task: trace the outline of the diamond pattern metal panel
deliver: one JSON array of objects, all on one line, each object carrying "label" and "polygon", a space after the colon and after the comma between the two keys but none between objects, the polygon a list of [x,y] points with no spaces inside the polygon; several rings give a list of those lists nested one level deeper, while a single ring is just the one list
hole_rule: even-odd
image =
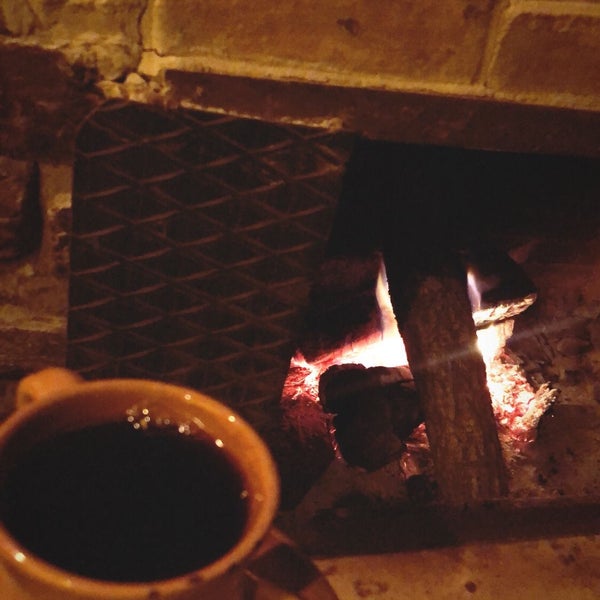
[{"label": "diamond pattern metal panel", "polygon": [[257,417],[266,403],[278,401],[314,273],[330,228],[349,145],[343,136],[326,131],[188,111],[165,111],[144,105],[112,102],[102,107],[85,123],[78,140],[74,179],[68,365],[88,377],[151,377],[195,387]]}]

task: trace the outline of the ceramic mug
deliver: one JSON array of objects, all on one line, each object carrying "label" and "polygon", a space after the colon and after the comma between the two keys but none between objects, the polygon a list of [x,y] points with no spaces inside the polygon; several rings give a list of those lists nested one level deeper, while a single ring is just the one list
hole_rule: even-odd
[{"label": "ceramic mug", "polygon": [[[162,426],[166,423],[175,424],[187,434],[197,430],[225,451],[243,483],[243,496],[245,503],[244,524],[236,542],[208,564],[183,573],[157,580],[143,581],[116,580],[79,574],[55,563],[47,557],[36,555],[3,520],[4,504],[0,507],[0,559],[22,598],[41,600],[140,600],[165,599],[215,600],[242,598],[243,569],[271,528],[279,500],[279,483],[275,466],[267,447],[254,430],[228,407],[194,390],[148,380],[117,379],[86,382],[68,370],[53,368],[38,372],[23,379],[17,388],[17,410],[0,426],[0,497],[4,503],[4,487],[11,468],[41,443],[68,432],[78,432],[106,424],[126,422],[133,427]],[[94,538],[88,542],[93,548]]]}]

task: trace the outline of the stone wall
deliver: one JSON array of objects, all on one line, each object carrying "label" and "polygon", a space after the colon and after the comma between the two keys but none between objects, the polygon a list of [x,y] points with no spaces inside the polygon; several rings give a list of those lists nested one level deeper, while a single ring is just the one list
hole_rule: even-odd
[{"label": "stone wall", "polygon": [[[585,151],[600,153],[594,131],[585,125],[600,116],[600,3],[590,0],[429,0],[349,1],[285,0],[281,2],[225,0],[0,0],[0,293],[0,381],[47,363],[60,364],[64,357],[68,259],[66,243],[69,221],[73,151],[77,132],[86,115],[107,99],[117,97],[169,107],[184,106],[249,113],[248,99],[260,110],[275,110],[277,99],[246,91],[242,99],[234,91],[216,100],[195,80],[179,88],[176,74],[214,74],[265,80],[336,86],[336,90],[375,90],[410,97],[410,103],[380,109],[378,131],[385,132],[388,120],[400,123],[396,130],[408,140],[467,144],[479,104],[554,108],[529,131],[530,145],[559,142],[566,137],[550,120],[577,115],[566,129],[572,141],[589,137]],[[320,119],[319,97],[307,96],[292,110],[285,104],[273,113],[279,118],[361,130],[353,95],[346,99],[343,111],[335,106]],[[518,134],[524,113],[520,113],[487,144]],[[481,131],[504,119],[491,110]],[[440,98],[451,110],[439,117]],[[454,100],[462,102],[460,116],[453,113]]]}]

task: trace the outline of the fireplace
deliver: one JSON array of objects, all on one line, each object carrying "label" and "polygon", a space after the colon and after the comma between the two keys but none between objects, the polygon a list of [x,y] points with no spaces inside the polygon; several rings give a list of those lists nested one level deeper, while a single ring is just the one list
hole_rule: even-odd
[{"label": "fireplace", "polygon": [[[559,495],[559,485],[548,491],[542,465],[524,459],[536,438],[540,420],[559,406],[554,378],[522,367],[530,358],[517,352],[530,336],[518,326],[536,312],[537,284],[525,265],[555,234],[565,241],[578,236],[582,252],[598,226],[595,213],[596,159],[473,150],[373,141],[345,133],[237,118],[199,111],[170,111],[124,102],[108,102],[85,122],[77,142],[75,159],[67,365],[88,377],[158,377],[204,390],[234,405],[260,429],[276,450],[284,482],[284,498],[293,506],[337,459],[367,473],[396,467],[397,501],[476,503],[506,495],[539,497]],[[483,472],[498,470],[496,488],[474,493],[453,490],[455,474],[440,493],[435,468],[440,461],[448,473],[454,464],[464,472],[464,458],[443,445],[432,452],[425,430],[425,407],[415,383],[398,324],[403,331],[415,322],[426,339],[449,337],[445,329],[476,334],[486,360],[487,384],[481,383],[492,429],[479,452]],[[466,423],[452,423],[448,388],[462,386],[468,400],[484,364],[476,351],[473,362],[457,376],[435,365],[437,407],[443,424],[473,443],[469,414]],[[441,291],[415,302],[430,311],[422,316],[411,304],[411,285],[426,278],[458,290],[458,298]],[[429,349],[416,360],[445,362],[448,355],[471,354],[471,348],[451,338],[444,349]],[[582,336],[573,352],[593,352],[588,320],[593,318],[597,299],[592,293]],[[400,290],[394,304],[389,293],[391,272]],[[548,315],[528,327],[533,332],[547,328]],[[382,398],[399,392],[397,404]],[[498,452],[494,468],[487,451]]]},{"label": "fireplace", "polygon": [[[194,29],[178,21],[168,2],[131,3],[118,17],[123,40],[111,37],[112,18],[100,13],[96,37],[81,33],[60,45],[61,28],[88,27],[93,20],[91,1],[84,20],[70,3],[23,10],[20,19],[0,19],[9,42],[1,46],[3,167],[19,198],[3,219],[4,344],[3,384],[9,394],[18,376],[43,365],[66,363],[88,376],[158,376],[204,389],[237,406],[268,438],[279,461],[284,485],[283,527],[308,549],[331,554],[361,550],[349,527],[382,551],[510,536],[597,532],[599,291],[596,281],[600,260],[597,236],[598,156],[597,53],[578,61],[542,59],[556,34],[566,57],[594,44],[598,18],[596,6],[567,3],[471,3],[442,16],[428,4],[433,29],[417,45],[399,41],[402,60],[385,62],[388,47],[369,38],[381,20],[363,6],[359,15],[336,14],[332,32],[319,17],[314,26],[323,34],[322,63],[305,43],[306,62],[286,51],[277,60],[244,44],[253,34],[237,21],[207,30],[208,47],[197,42]],[[450,281],[464,294],[454,307],[430,313],[441,322],[463,309],[462,330],[489,336],[488,321],[468,322],[483,299],[504,338],[488,376],[495,416],[508,475],[506,494],[462,513],[440,496],[418,388],[398,335],[398,322],[432,325],[426,314],[405,322],[415,306],[399,297],[413,274],[447,269],[449,252],[453,257]],[[514,314],[500,317],[495,293],[507,263]],[[535,66],[549,74],[546,80],[524,68],[518,54],[539,45]],[[366,392],[337,397],[345,376],[358,378]],[[459,271],[485,287],[476,294],[456,284]],[[405,20],[415,31],[426,16],[413,13]],[[445,53],[436,50],[439,32],[448,36]],[[384,24],[398,33],[406,23]],[[402,397],[402,411],[387,396]],[[381,353],[381,339],[393,349]],[[301,9],[298,24],[309,18]]]}]

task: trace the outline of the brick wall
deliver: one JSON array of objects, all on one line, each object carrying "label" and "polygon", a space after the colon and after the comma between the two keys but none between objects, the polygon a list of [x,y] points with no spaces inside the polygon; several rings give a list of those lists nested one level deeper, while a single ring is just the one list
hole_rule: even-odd
[{"label": "brick wall", "polygon": [[1,0],[0,5],[0,29],[4,42],[38,46],[60,52],[79,73],[101,80],[116,81],[137,70],[144,77],[155,77],[166,67],[256,76],[267,76],[392,89],[470,95],[546,105],[598,109],[600,105],[600,3],[582,0],[391,0],[387,2],[290,0],[274,4],[266,0],[251,2],[212,0]]},{"label": "brick wall", "polygon": [[155,74],[163,67],[181,65],[190,69],[208,69],[235,74],[258,75],[266,72],[276,77],[306,79],[336,84],[479,96],[559,106],[600,108],[600,5],[595,2],[548,1],[440,0],[396,0],[384,3],[340,0],[325,3],[312,0],[279,3],[274,10],[272,2],[262,0],[252,3],[252,12],[243,9],[243,3],[225,4],[218,0],[182,3],[178,0],[158,0],[150,6],[142,22],[144,49],[141,65],[142,73]]},{"label": "brick wall", "polygon": [[[169,72],[210,73],[274,80],[422,95],[422,103],[442,97],[472,101],[498,102],[510,105],[575,110],[598,116],[600,109],[600,3],[589,0],[429,0],[349,1],[288,0],[283,2],[220,0],[0,0],[0,154],[68,157],[76,131],[85,115],[106,97],[123,97],[141,101],[222,109],[221,103],[209,100],[201,84],[183,99]],[[327,114],[326,124],[352,126],[352,106],[342,114]],[[464,128],[463,120],[446,117],[439,127],[449,129]],[[398,117],[409,117],[414,108],[400,107]]]}]

